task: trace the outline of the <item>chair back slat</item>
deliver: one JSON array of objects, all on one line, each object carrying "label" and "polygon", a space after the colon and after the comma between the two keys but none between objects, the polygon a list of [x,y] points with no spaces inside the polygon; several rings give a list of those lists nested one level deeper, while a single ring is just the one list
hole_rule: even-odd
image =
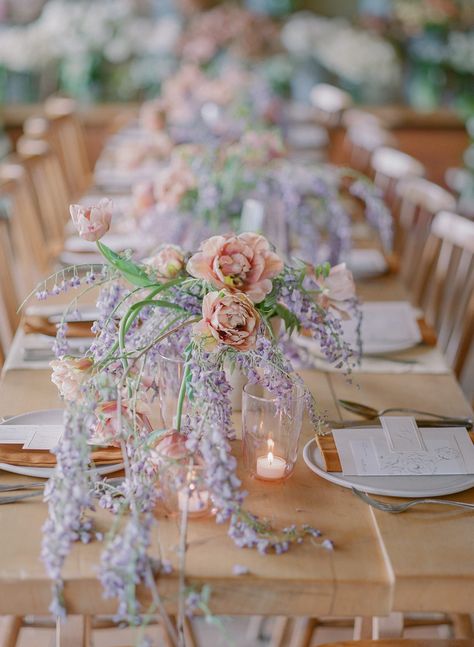
[{"label": "chair back slat", "polygon": [[3,356],[6,357],[10,345],[19,320],[19,317],[17,313],[18,303],[16,288],[16,282],[13,270],[14,265],[8,223],[6,219],[0,217],[0,344]]},{"label": "chair back slat", "polygon": [[413,157],[394,148],[385,146],[381,146],[374,151],[371,160],[371,165],[375,183],[384,193],[386,200],[391,206],[395,206],[396,198],[396,190],[399,182],[403,179],[409,177],[423,177],[425,174],[425,169],[423,165]]},{"label": "chair back slat", "polygon": [[420,257],[428,239],[433,219],[436,213],[443,210],[453,211],[456,202],[454,196],[437,185],[422,178],[411,177],[400,180],[397,187],[397,195],[399,199],[399,209],[396,221],[395,250],[401,260],[400,265],[400,274],[403,281],[409,289],[413,288]]},{"label": "chair back slat", "polygon": [[371,167],[370,163],[371,157],[375,150],[381,147],[394,146],[396,143],[394,136],[388,131],[369,121],[349,125],[345,134],[344,143],[349,159],[349,165],[364,174],[371,175]]},{"label": "chair back slat", "polygon": [[68,193],[61,167],[57,158],[46,142],[38,140],[31,140],[24,138],[20,138],[17,143],[17,150],[27,171],[35,192],[38,209],[40,214],[45,238],[50,249],[58,251],[61,247],[64,234],[64,225],[67,220],[68,204]]},{"label": "chair back slat", "polygon": [[87,188],[91,180],[91,169],[84,132],[76,111],[76,105],[73,100],[62,97],[51,97],[45,101],[44,107],[45,113],[50,122],[52,132],[51,136],[56,143],[56,151],[65,169],[69,184],[76,197]]},{"label": "chair back slat", "polygon": [[319,122],[329,128],[337,128],[340,124],[345,110],[351,107],[352,101],[350,94],[335,86],[324,83],[318,83],[312,89],[310,95],[310,99],[315,111],[315,115]]},{"label": "chair back slat", "polygon": [[474,292],[474,222],[451,212],[443,211],[434,216],[430,234],[420,259],[420,270],[415,285],[414,304],[423,308],[427,322],[436,328],[438,338],[438,343],[459,379],[465,368],[474,333],[472,322],[472,304]]},{"label": "chair back slat", "polygon": [[26,291],[30,291],[33,286],[50,270],[50,260],[42,227],[34,190],[25,168],[18,160],[8,159],[0,165],[0,195],[5,196],[6,202],[6,213],[10,221],[14,243],[21,266],[23,276],[26,282]]}]

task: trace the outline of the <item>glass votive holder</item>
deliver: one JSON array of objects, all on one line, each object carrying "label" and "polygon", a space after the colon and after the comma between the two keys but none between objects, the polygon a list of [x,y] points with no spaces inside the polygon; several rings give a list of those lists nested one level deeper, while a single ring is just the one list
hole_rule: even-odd
[{"label": "glass votive holder", "polygon": [[175,457],[168,449],[167,455],[160,458],[159,479],[161,494],[163,503],[168,512],[175,515],[180,515],[186,510],[189,518],[197,518],[208,514],[211,507],[211,496],[206,484],[204,465],[194,457],[189,455],[183,456],[178,449]]},{"label": "glass votive holder", "polygon": [[242,431],[244,466],[251,476],[255,478],[270,481],[277,481],[285,479],[291,475],[297,458],[299,437],[301,433],[304,405],[304,389],[298,385],[294,385],[289,393],[282,398],[278,398],[259,384],[247,384],[243,390]]},{"label": "glass votive holder", "polygon": [[[178,400],[182,381],[184,373],[185,363],[182,357],[174,356],[170,355],[166,356],[160,353],[158,356],[158,376],[157,380],[158,388],[158,395],[164,427],[170,429],[175,427],[175,419],[177,411]],[[186,407],[186,399],[182,410],[185,411]]]}]

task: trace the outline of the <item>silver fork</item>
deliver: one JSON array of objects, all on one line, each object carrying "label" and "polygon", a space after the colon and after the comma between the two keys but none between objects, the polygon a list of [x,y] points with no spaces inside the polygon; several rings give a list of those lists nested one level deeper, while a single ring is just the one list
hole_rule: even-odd
[{"label": "silver fork", "polygon": [[374,499],[363,492],[355,488],[352,488],[353,493],[366,503],[374,508],[385,512],[396,513],[401,513],[412,507],[422,504],[434,504],[452,506],[474,511],[474,504],[466,503],[445,499],[433,499],[429,498],[421,499],[417,499],[409,502],[397,504],[390,504]]},{"label": "silver fork", "polygon": [[27,483],[29,482],[15,484],[15,483],[8,485],[0,485],[0,493],[5,492],[21,490],[36,489],[43,489],[45,485],[45,481],[36,481],[38,482],[33,482]]},{"label": "silver fork", "polygon": [[[0,505],[5,504],[14,503],[21,500],[31,498],[42,495],[46,482],[47,481],[41,482],[22,483],[15,485],[0,485],[0,493],[31,489],[37,490],[34,492],[22,494],[17,494],[9,496],[0,497]],[[114,486],[119,486],[123,481],[123,477],[115,477],[104,480],[105,483]]]},{"label": "silver fork", "polygon": [[19,501],[35,497],[42,496],[43,492],[41,490],[35,492],[17,495],[0,497],[0,505],[5,504],[13,503]]}]

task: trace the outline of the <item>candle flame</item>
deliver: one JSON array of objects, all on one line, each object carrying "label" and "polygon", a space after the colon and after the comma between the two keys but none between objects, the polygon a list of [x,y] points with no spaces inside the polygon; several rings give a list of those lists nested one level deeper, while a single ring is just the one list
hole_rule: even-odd
[{"label": "candle flame", "polygon": [[273,463],[274,457],[273,451],[274,447],[274,443],[273,439],[269,438],[267,441],[268,449],[268,453],[267,458],[270,465]]}]

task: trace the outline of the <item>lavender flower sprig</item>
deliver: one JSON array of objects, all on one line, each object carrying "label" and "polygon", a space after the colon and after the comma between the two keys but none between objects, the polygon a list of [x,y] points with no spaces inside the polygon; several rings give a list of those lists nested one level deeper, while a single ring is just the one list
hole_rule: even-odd
[{"label": "lavender flower sprig", "polygon": [[94,508],[92,494],[94,487],[95,475],[90,470],[89,426],[93,419],[92,406],[80,407],[72,406],[65,412],[64,425],[64,433],[55,451],[57,464],[54,474],[45,487],[45,500],[48,504],[48,518],[43,527],[43,537],[41,554],[48,576],[53,580],[53,596],[50,609],[55,616],[65,616],[65,609],[63,595],[62,566],[74,542],[78,540],[88,544],[92,537],[92,524],[84,515],[85,510]]}]

